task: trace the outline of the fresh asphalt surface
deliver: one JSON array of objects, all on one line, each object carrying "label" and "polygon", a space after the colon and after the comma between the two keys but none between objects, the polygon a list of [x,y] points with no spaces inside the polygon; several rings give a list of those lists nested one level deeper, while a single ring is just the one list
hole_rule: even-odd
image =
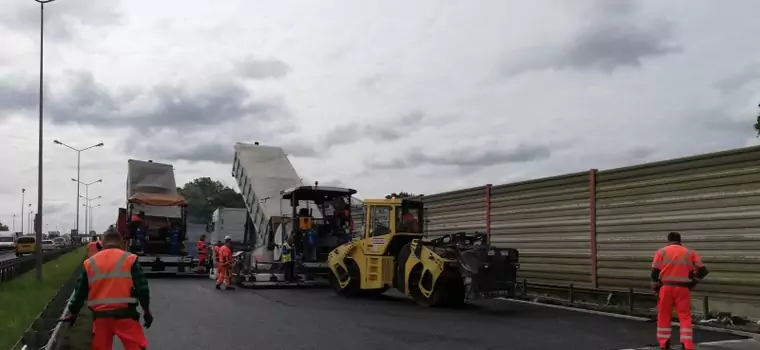
[{"label": "fresh asphalt surface", "polygon": [[[146,331],[150,349],[176,350],[209,349],[241,350],[260,349],[276,349],[385,350],[426,349],[445,350],[486,349],[547,350],[554,349],[571,350],[622,349],[644,347],[654,343],[655,324],[539,306],[495,300],[485,301],[459,310],[422,308],[399,295],[384,296],[378,299],[343,299],[328,289],[271,289],[220,291],[214,289],[214,282],[208,278],[190,279],[150,279],[153,311],[155,319],[153,327]],[[723,334],[696,330],[697,343],[738,338]]]}]

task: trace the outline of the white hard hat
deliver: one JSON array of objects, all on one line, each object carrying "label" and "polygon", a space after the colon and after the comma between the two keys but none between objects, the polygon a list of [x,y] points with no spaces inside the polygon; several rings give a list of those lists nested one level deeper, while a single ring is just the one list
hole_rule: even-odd
[{"label": "white hard hat", "polygon": [[233,239],[229,236],[225,236],[224,240],[226,241],[230,241]]}]

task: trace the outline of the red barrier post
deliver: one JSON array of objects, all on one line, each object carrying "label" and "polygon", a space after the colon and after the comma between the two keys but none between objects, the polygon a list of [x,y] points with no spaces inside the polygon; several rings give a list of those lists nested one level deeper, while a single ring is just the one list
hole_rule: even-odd
[{"label": "red barrier post", "polygon": [[592,288],[598,288],[598,278],[597,243],[596,220],[596,197],[597,169],[589,169],[589,232],[590,254],[591,277]]}]

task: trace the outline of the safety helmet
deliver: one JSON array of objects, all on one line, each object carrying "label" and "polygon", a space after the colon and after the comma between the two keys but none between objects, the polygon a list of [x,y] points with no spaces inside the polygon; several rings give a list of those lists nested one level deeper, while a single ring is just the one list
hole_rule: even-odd
[{"label": "safety helmet", "polygon": [[224,241],[227,242],[231,241],[233,239],[229,236],[225,236]]}]

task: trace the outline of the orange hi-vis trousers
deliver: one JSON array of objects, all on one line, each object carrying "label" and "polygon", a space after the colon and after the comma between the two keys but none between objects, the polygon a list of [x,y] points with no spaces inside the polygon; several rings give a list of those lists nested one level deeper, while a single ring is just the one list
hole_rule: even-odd
[{"label": "orange hi-vis trousers", "polygon": [[231,282],[230,277],[230,266],[228,265],[224,265],[220,263],[217,263],[217,278],[216,283],[219,285],[223,283],[228,286],[229,286]]},{"label": "orange hi-vis trousers", "polygon": [[664,348],[671,336],[671,325],[672,313],[674,306],[678,316],[680,327],[680,341],[684,344],[685,350],[693,350],[694,348],[691,309],[691,292],[689,288],[680,286],[673,286],[665,285],[660,288],[658,304],[657,339],[660,346]]},{"label": "orange hi-vis trousers", "polygon": [[93,336],[91,350],[113,350],[114,335],[122,342],[124,350],[142,350],[147,348],[148,343],[143,331],[141,324],[137,321],[133,319],[123,319],[107,318],[96,318],[93,323]]}]

